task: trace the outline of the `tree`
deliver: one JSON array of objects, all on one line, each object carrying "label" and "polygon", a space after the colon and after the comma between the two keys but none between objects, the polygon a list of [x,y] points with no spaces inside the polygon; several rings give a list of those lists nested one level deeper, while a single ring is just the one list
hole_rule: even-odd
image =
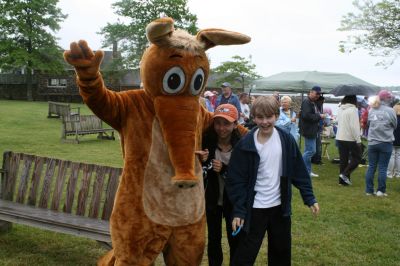
[{"label": "tree", "polygon": [[345,52],[351,52],[357,49],[362,48],[369,50],[369,53],[373,56],[383,56],[387,59],[377,63],[380,65],[388,66],[394,63],[400,53],[400,0],[382,0],[378,2],[370,0],[354,0],[353,5],[358,9],[359,13],[349,13],[343,16],[341,23],[340,31],[349,31],[353,32],[353,35],[348,36],[347,41],[340,41],[340,51]]},{"label": "tree", "polygon": [[59,72],[63,69],[62,50],[56,43],[56,37],[54,37],[54,33],[59,30],[59,23],[63,21],[66,17],[57,6],[58,0],[0,0],[0,32],[3,32],[0,36],[0,68],[5,70],[23,68],[26,70],[27,90],[27,96],[28,100],[32,100],[32,71]]},{"label": "tree", "polygon": [[123,17],[126,23],[119,21],[113,24],[108,23],[105,27],[101,29],[100,34],[104,35],[103,47],[110,47],[114,42],[118,42],[119,51],[121,55],[122,64],[124,68],[138,68],[140,59],[147,45],[147,41],[145,31],[147,24],[161,16],[168,16],[174,18],[176,28],[186,29],[190,33],[195,34],[198,30],[196,25],[197,17],[189,12],[186,0],[121,0],[114,3],[112,6],[116,14]]},{"label": "tree", "polygon": [[242,89],[242,90],[251,83],[252,80],[262,77],[255,72],[256,65],[251,62],[251,55],[248,60],[243,57],[236,55],[232,57],[232,61],[228,61],[224,62],[219,66],[213,69],[212,68],[212,73],[223,75],[223,78],[218,79],[216,83],[222,83],[223,81],[227,81],[233,83],[239,83]]}]

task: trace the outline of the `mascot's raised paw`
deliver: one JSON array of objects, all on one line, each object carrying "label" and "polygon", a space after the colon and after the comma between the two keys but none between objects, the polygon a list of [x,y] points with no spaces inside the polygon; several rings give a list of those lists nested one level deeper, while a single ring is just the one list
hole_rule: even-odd
[{"label": "mascot's raised paw", "polygon": [[75,67],[76,72],[79,79],[84,81],[96,79],[99,75],[100,65],[104,56],[104,51],[99,50],[94,53],[88,45],[86,41],[81,40],[77,43],[73,41],[70,45],[70,50],[64,51],[64,57],[66,61],[70,64]]}]

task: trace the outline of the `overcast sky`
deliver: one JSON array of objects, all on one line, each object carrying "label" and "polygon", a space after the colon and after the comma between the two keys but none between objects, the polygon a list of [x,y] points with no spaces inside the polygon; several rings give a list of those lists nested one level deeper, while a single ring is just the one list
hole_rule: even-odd
[{"label": "overcast sky", "polygon": [[[248,44],[237,46],[220,46],[208,50],[211,61],[211,67],[216,67],[222,62],[230,60],[232,56],[237,55],[244,57],[252,56],[252,62],[257,66],[256,71],[264,77],[286,71],[305,71],[312,70],[328,72],[342,72],[351,74],[366,81],[379,86],[400,86],[400,59],[387,69],[375,65],[379,58],[368,55],[367,51],[357,51],[350,54],[339,53],[339,41],[346,39],[346,33],[337,31],[340,26],[340,21],[343,15],[349,12],[355,11],[351,0],[205,0],[188,0],[190,12],[197,15],[199,29],[218,28],[236,31],[249,35],[253,40]],[[61,25],[61,29],[57,34],[61,46],[67,50],[70,42],[85,38],[94,50],[101,48],[102,37],[96,33],[109,22],[113,23],[118,19],[110,5],[116,0],[59,0],[59,6],[68,17]]]}]

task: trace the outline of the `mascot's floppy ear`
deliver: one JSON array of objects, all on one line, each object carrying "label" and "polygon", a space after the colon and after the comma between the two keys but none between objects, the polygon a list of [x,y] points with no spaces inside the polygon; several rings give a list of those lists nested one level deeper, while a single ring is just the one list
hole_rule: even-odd
[{"label": "mascot's floppy ear", "polygon": [[251,38],[249,36],[239,33],[225,30],[221,29],[211,28],[210,29],[206,29],[199,31],[196,37],[197,39],[205,45],[205,50],[206,50],[215,46],[220,45],[231,45],[244,44],[250,42]]},{"label": "mascot's floppy ear", "polygon": [[161,18],[154,21],[148,24],[146,28],[146,34],[147,38],[151,43],[156,44],[160,44],[164,41],[166,37],[171,35],[173,33],[174,29],[174,21],[172,18],[166,17],[165,18]]},{"label": "mascot's floppy ear", "polygon": [[[210,29],[205,29],[198,32],[196,38],[198,41],[204,45],[204,50],[208,50],[208,49],[218,45],[231,45],[244,44],[250,42],[251,38],[248,36],[237,32],[229,31],[221,29],[213,28],[208,28]],[[164,43],[171,36],[174,31],[174,19],[167,17],[156,20],[148,24],[146,28],[146,35],[148,40],[153,44],[160,45]]]}]

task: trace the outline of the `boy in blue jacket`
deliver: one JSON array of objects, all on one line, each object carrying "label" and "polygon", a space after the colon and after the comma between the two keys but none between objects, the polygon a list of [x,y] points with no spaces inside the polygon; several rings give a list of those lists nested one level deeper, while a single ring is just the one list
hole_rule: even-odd
[{"label": "boy in blue jacket", "polygon": [[266,231],[268,231],[268,265],[277,265],[282,266],[291,264],[291,210],[292,184],[299,189],[304,203],[309,206],[314,216],[319,214],[319,206],[314,196],[310,177],[303,160],[302,156],[294,139],[291,135],[274,126],[279,116],[279,104],[273,96],[261,96],[256,99],[251,109],[251,114],[257,126],[239,141],[232,153],[228,169],[227,178],[225,182],[227,194],[233,205],[233,213],[232,230],[236,231],[243,227],[245,234],[242,238],[230,265],[253,265],[256,259]]}]

